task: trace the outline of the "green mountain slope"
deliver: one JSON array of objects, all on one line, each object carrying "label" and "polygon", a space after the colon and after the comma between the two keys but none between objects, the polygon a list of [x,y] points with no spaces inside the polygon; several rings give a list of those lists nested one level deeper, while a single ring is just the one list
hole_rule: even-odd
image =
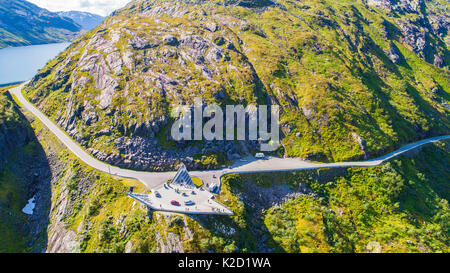
[{"label": "green mountain slope", "polygon": [[[43,222],[48,224],[40,238],[44,238],[44,248],[41,241],[35,243],[47,252],[83,252],[87,253],[112,252],[116,253],[131,252],[143,253],[174,252],[200,253],[221,252],[287,252],[291,253],[328,252],[384,252],[448,252],[449,224],[449,142],[430,144],[416,151],[390,161],[377,168],[356,168],[253,175],[229,175],[224,178],[222,192],[216,199],[234,210],[235,216],[198,216],[170,215],[149,210],[126,195],[129,186],[134,185],[137,192],[148,192],[140,183],[98,172],[77,159],[36,119],[31,125],[49,160],[51,172],[51,194],[47,192],[47,198],[51,198],[51,206],[41,207]],[[0,187],[8,180],[0,171]],[[50,217],[47,222],[44,216]]]},{"label": "green mountain slope", "polygon": [[49,11],[41,8],[29,2],[21,0],[0,0],[0,48],[8,46],[19,46],[35,44],[40,44],[70,41],[76,37],[82,28],[69,18],[63,17]]},{"label": "green mountain slope", "polygon": [[[0,253],[40,252],[46,248],[45,232],[48,219],[49,201],[50,189],[48,183],[50,173],[47,158],[34,134],[29,122],[19,110],[10,96],[5,94],[6,88],[0,88],[0,188]],[[39,202],[31,216],[24,214],[22,210],[33,195]]]},{"label": "green mountain slope", "polygon": [[[181,161],[191,168],[217,167],[238,154],[257,149],[257,143],[246,143],[247,149],[235,143],[184,142],[176,144],[168,138],[171,121],[168,117],[172,104],[192,102],[194,96],[201,96],[205,101],[223,104],[280,104],[283,139],[279,154],[321,161],[341,161],[374,156],[421,138],[449,133],[449,96],[448,5],[446,1],[282,1],[155,1],[134,1],[105,20],[103,24],[74,42],[72,46],[42,69],[27,87],[27,96],[97,158],[118,166],[148,170],[170,169]],[[199,159],[206,154],[214,159],[208,160]]]},{"label": "green mountain slope", "polygon": [[[448,240],[450,235],[449,224],[450,211],[449,204],[449,141],[435,145],[428,145],[419,151],[390,161],[377,168],[351,168],[338,171],[334,170],[307,171],[281,174],[239,175],[228,176],[225,180],[225,190],[221,200],[228,200],[227,204],[246,216],[244,227],[250,230],[251,237],[245,240],[246,234],[235,241],[241,248],[244,242],[263,251],[298,253],[322,252],[349,253],[381,252],[385,253],[408,252],[449,252]],[[286,184],[293,191],[286,202],[280,202],[280,189],[284,189]]]}]

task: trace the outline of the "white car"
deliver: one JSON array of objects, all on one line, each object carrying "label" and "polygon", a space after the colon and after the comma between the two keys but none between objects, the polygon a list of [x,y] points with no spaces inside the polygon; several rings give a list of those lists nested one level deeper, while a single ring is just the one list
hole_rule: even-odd
[{"label": "white car", "polygon": [[255,156],[255,158],[265,158],[266,157],[264,153],[257,153]]}]

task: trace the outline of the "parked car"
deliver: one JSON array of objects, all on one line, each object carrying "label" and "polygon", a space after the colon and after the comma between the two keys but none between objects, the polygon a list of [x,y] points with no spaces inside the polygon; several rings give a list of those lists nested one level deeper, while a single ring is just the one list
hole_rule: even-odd
[{"label": "parked car", "polygon": [[266,157],[264,153],[257,153],[255,156],[255,158],[264,159]]},{"label": "parked car", "polygon": [[209,188],[210,192],[213,193],[217,193],[219,188],[218,187],[216,184],[212,184]]},{"label": "parked car", "polygon": [[194,206],[195,204],[195,202],[191,201],[186,201],[185,204],[187,206]]},{"label": "parked car", "polygon": [[177,201],[171,201],[171,204],[174,206],[180,206],[180,203]]},{"label": "parked car", "polygon": [[154,193],[157,198],[161,198],[161,194],[159,192],[155,191],[155,193]]}]

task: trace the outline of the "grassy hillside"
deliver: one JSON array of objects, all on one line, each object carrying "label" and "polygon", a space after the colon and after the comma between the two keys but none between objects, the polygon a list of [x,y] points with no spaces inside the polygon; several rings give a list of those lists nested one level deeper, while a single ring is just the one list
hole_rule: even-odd
[{"label": "grassy hillside", "polygon": [[[373,156],[387,152],[406,143],[426,137],[449,133],[449,58],[447,30],[441,26],[448,15],[448,3],[444,1],[423,1],[421,5],[408,8],[395,4],[391,11],[383,6],[368,5],[363,1],[206,1],[196,2],[156,1],[134,1],[110,17],[100,26],[76,41],[72,46],[42,69],[26,89],[29,97],[72,136],[101,160],[123,167],[150,170],[169,168],[181,161],[197,169],[188,159],[209,152],[219,154],[226,150],[221,143],[189,142],[175,143],[168,137],[171,123],[168,114],[175,103],[192,103],[194,95],[201,96],[205,101],[223,104],[277,104],[281,106],[282,142],[278,154],[322,161],[342,161]],[[235,144],[236,153],[243,155],[245,150]],[[256,149],[255,143],[246,143],[250,152]]]},{"label": "grassy hillside", "polygon": [[[9,156],[10,164],[3,165],[0,175],[1,252],[24,252],[45,250],[49,252],[212,252],[437,252],[448,252],[449,221],[450,211],[448,205],[450,189],[448,184],[450,155],[448,141],[429,145],[375,168],[357,168],[254,175],[229,175],[224,178],[222,192],[218,200],[234,210],[236,216],[198,216],[170,215],[149,211],[126,195],[129,186],[136,186],[137,192],[149,192],[137,181],[115,178],[92,169],[77,159],[37,120],[29,119],[39,142],[32,142]],[[34,195],[38,196],[35,220],[20,212],[27,200]],[[41,227],[37,233],[31,233],[27,226],[29,222]],[[2,99],[9,105],[13,103]],[[39,173],[37,179],[33,173]]]},{"label": "grassy hillside", "polygon": [[165,215],[153,212],[148,212],[146,208],[126,195],[129,186],[135,186],[137,192],[148,193],[145,187],[137,181],[113,177],[99,172],[87,166],[72,155],[39,121],[35,120],[31,124],[48,157],[57,159],[53,162],[52,169],[51,209],[49,209],[49,225],[45,237],[48,238],[46,252],[83,252],[90,253],[97,252],[108,253],[137,252],[141,253],[156,252],[188,251],[193,252],[202,251],[196,246],[201,239],[212,237],[211,232],[203,228],[195,219],[179,215]]},{"label": "grassy hillside", "polygon": [[[23,239],[22,236],[23,234],[14,227],[14,221],[23,221],[25,217],[10,217],[9,215],[13,210],[16,215],[20,215],[21,205],[25,205],[22,191],[19,184],[14,183],[15,181],[11,178],[11,174],[4,171],[3,164],[5,159],[0,160],[0,186],[2,194],[0,197],[0,216],[2,220],[0,223],[0,251],[4,252],[7,251],[16,251],[24,249]],[[19,118],[17,114],[13,109],[13,105],[4,94],[4,89],[0,89],[0,126],[5,126],[6,123],[11,124],[16,123]],[[5,204],[8,204],[8,208],[5,208]],[[20,198],[16,198],[17,195]]]},{"label": "grassy hillside", "polygon": [[72,19],[60,16],[57,14],[41,8],[29,2],[22,0],[0,0],[0,48],[11,46],[22,46],[34,44],[41,44],[72,41],[81,31],[81,26],[77,25]]},{"label": "grassy hillside", "polygon": [[[33,216],[26,216],[22,211],[30,198],[40,191],[39,188],[45,191],[46,171],[48,167],[46,158],[39,143],[35,138],[32,130],[27,119],[22,115],[10,96],[5,95],[6,88],[0,88],[0,145],[1,149],[0,160],[0,252],[38,252],[45,248],[45,241],[43,235],[43,226],[45,229],[45,217],[36,212]],[[39,207],[46,207],[45,198],[38,198],[42,201]]]},{"label": "grassy hillside", "polygon": [[[192,168],[219,167],[237,153],[244,155],[246,150],[255,151],[255,143],[174,142],[168,137],[172,120],[167,116],[175,103],[191,103],[194,96],[200,96],[207,102],[230,104],[280,104],[283,139],[278,154],[320,161],[341,161],[376,156],[418,139],[449,133],[449,94],[450,82],[447,21],[449,5],[446,1],[368,1],[298,1],[216,0],[193,2],[174,0],[134,1],[78,40],[40,71],[25,89],[30,100],[100,160],[122,167],[150,170],[170,169],[182,160]],[[169,215],[151,211],[125,195],[130,185],[136,186],[138,192],[148,192],[142,184],[96,171],[78,160],[37,120],[21,115],[10,98],[0,92],[0,252],[293,252],[449,252],[450,141],[427,145],[375,168],[354,168],[270,174],[229,175],[224,178],[222,192],[216,199],[235,211],[235,216],[201,216]],[[27,216],[20,211],[33,195],[37,200],[35,215]]]},{"label": "grassy hillside", "polygon": [[[272,187],[277,184],[288,184],[291,188],[296,189],[303,184],[311,188],[312,193],[291,199],[285,203],[271,207],[266,207],[257,220],[248,220],[247,225],[256,222],[265,233],[267,247],[277,252],[385,252],[449,252],[449,224],[450,210],[448,202],[450,197],[449,172],[449,141],[433,145],[428,145],[413,155],[393,160],[376,168],[350,168],[340,175],[326,177],[326,170],[320,174],[313,172],[300,172],[288,174],[274,174],[243,176],[229,176],[225,182],[225,195],[232,207],[241,206],[239,211],[251,213],[250,204],[242,204],[239,200],[249,198],[248,184],[253,184],[261,188]],[[250,236],[248,243],[259,240]],[[235,193],[230,196],[229,191]]]},{"label": "grassy hillside", "polygon": [[[53,190],[52,204],[60,204],[52,207],[49,237],[63,229],[74,242],[70,251],[93,252],[170,252],[174,251],[189,252],[304,252],[448,252],[449,221],[450,211],[448,206],[449,190],[448,180],[449,142],[427,146],[411,157],[404,157],[389,162],[378,168],[353,168],[345,170],[344,174],[335,176],[327,171],[243,176],[231,175],[224,179],[223,191],[218,200],[233,209],[235,216],[199,216],[167,215],[149,211],[125,195],[129,185],[136,185],[138,191],[145,192],[144,188],[130,181],[115,179],[90,169],[65,152],[61,153],[59,159],[67,164]],[[262,200],[255,200],[255,189],[248,185],[256,185],[256,190],[271,189],[278,192],[277,186],[287,187],[302,194],[275,204],[260,204]],[[41,137],[51,141],[53,137],[44,133]],[[68,198],[69,202],[61,202],[64,198]],[[57,249],[50,246],[48,252]]]}]

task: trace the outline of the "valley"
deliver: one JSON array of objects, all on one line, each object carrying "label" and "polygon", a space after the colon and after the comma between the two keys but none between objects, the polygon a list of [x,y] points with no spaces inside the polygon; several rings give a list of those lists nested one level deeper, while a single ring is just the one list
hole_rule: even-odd
[{"label": "valley", "polygon": [[[340,1],[286,0],[135,0],[105,18],[82,12],[51,12],[22,0],[0,1],[0,47],[12,47],[0,50],[1,76],[0,93],[0,253],[418,253],[448,253],[450,230],[450,104],[449,2],[441,0],[344,0]],[[228,106],[279,106],[279,139],[277,151],[261,153],[261,145],[269,143],[264,140],[205,140],[175,139],[171,131],[172,125],[183,117],[173,114],[178,107],[192,107],[199,101],[203,110],[214,104],[224,109]],[[178,169],[187,166],[193,187],[183,198],[177,185],[170,185]],[[31,64],[34,57],[41,57],[39,69],[17,79],[12,77],[16,59],[3,50],[16,50],[24,62],[17,71],[36,70]],[[44,44],[50,54],[37,50],[28,56],[17,45]],[[69,42],[53,51],[54,42]],[[201,117],[204,124],[217,116]],[[251,119],[247,112],[243,121]]]}]

